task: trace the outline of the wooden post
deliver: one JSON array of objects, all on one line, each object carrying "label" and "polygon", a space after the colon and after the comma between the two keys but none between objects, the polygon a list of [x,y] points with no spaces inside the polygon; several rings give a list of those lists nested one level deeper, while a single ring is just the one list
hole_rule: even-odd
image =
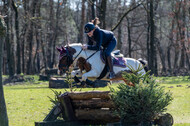
[{"label": "wooden post", "polygon": [[67,92],[63,94],[58,97],[59,100],[62,106],[63,110],[63,114],[64,120],[69,121],[73,121],[77,120],[74,113],[70,98],[68,95],[68,92]]},{"label": "wooden post", "polygon": [[45,118],[43,121],[53,121],[57,119],[57,118],[60,114],[62,110],[61,105],[59,102],[58,104],[53,107],[53,108]]}]

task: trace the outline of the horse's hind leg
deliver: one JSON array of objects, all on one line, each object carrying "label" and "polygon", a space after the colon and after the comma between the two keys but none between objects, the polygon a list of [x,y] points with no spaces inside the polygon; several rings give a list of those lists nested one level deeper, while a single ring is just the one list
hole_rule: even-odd
[{"label": "horse's hind leg", "polygon": [[110,79],[113,81],[118,80],[122,80],[129,86],[135,86],[133,83],[127,80],[122,77],[117,77],[113,79]]},{"label": "horse's hind leg", "polygon": [[[115,78],[111,79],[112,81],[117,80],[123,80],[127,85],[132,86],[136,86],[131,82],[122,77],[122,73],[124,71],[122,71],[118,73],[117,73]],[[131,73],[131,71],[129,70],[124,70],[126,71],[124,72]]]},{"label": "horse's hind leg", "polygon": [[129,86],[135,86],[133,83],[123,78],[122,80]]}]

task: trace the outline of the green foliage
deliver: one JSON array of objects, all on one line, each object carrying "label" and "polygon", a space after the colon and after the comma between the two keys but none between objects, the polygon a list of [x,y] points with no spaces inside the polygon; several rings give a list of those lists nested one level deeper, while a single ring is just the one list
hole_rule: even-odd
[{"label": "green foliage", "polygon": [[69,71],[65,74],[67,75],[65,80],[64,80],[68,85],[71,92],[73,91],[73,83],[72,85],[73,81],[72,79],[71,72]]},{"label": "green foliage", "polygon": [[173,99],[170,93],[169,92],[165,93],[164,88],[158,85],[153,77],[151,77],[148,73],[143,75],[143,74],[138,72],[143,68],[138,68],[138,70],[134,72],[134,68],[130,70],[134,73],[123,73],[123,77],[134,84],[136,86],[132,87],[122,83],[118,85],[118,89],[110,88],[111,94],[112,94],[112,98],[116,106],[116,111],[121,117],[121,118],[124,122],[131,123],[135,123],[139,124],[139,123],[152,121],[157,115],[163,113],[166,109],[166,107],[170,104]]},{"label": "green foliage", "polygon": [[77,90],[77,86],[79,86],[75,83],[72,82],[74,82],[73,78],[71,74],[72,69],[68,71],[67,71],[66,75],[66,79],[64,80],[66,84],[67,83],[68,84],[70,92],[73,92]]},{"label": "green foliage", "polygon": [[59,92],[55,90],[50,89],[52,90],[54,94],[54,98],[52,98],[48,96],[48,98],[49,98],[51,103],[53,103],[52,109],[59,101],[58,100],[58,96],[60,96],[62,94],[61,91]]},{"label": "green foliage", "polygon": [[144,84],[144,82],[149,81],[150,75],[150,71],[148,71],[145,75],[143,72],[139,72],[143,69],[144,69],[144,67],[140,67],[140,64],[137,69],[136,71],[133,67],[129,66],[128,66],[130,70],[133,74],[129,73],[125,73],[127,72],[123,73],[123,75],[122,76],[134,84],[138,84],[141,80]]}]

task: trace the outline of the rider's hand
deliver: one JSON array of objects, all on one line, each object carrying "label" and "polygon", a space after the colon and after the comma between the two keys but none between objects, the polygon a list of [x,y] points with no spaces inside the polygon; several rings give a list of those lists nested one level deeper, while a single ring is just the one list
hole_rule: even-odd
[{"label": "rider's hand", "polygon": [[85,50],[87,49],[87,45],[82,45],[82,49]]}]

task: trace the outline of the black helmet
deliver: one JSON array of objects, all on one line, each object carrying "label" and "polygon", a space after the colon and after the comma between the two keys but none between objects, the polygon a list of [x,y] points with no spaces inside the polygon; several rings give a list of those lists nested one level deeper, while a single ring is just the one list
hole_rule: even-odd
[{"label": "black helmet", "polygon": [[84,28],[84,32],[87,33],[88,33],[94,29],[95,27],[96,26],[92,23],[90,22],[86,24]]}]

